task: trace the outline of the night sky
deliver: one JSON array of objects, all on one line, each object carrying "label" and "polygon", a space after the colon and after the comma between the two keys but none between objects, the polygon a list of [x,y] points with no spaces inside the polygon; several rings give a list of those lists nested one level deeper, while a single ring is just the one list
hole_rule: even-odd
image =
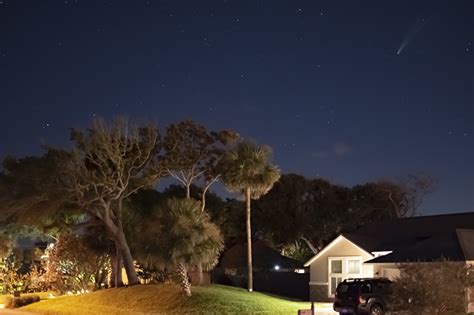
[{"label": "night sky", "polygon": [[92,0],[42,1],[0,0],[0,156],[39,154],[41,142],[63,146],[67,144],[69,127],[86,127],[95,115],[107,118],[122,115],[142,121],[155,120],[162,129],[170,123],[190,118],[206,125],[211,129],[231,128],[246,136],[273,147],[275,161],[284,172],[296,172],[311,177],[319,176],[340,184],[349,185],[421,172],[431,175],[438,180],[436,192],[429,196],[421,209],[423,214],[474,211],[474,1],[279,1],[275,0],[165,1],[110,1]]}]

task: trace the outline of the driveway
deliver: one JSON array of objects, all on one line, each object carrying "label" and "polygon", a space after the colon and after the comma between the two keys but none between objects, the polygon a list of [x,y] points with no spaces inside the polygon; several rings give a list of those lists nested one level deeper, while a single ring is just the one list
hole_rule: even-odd
[{"label": "driveway", "polygon": [[37,315],[37,313],[33,313],[24,311],[9,309],[0,309],[0,315]]},{"label": "driveway", "polygon": [[317,315],[339,315],[333,310],[333,306],[332,303],[314,303],[314,314]]}]

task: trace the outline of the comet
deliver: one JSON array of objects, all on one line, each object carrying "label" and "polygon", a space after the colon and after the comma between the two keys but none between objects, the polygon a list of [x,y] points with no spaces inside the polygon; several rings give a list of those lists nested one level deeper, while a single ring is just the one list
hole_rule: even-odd
[{"label": "comet", "polygon": [[404,37],[402,42],[396,54],[400,55],[403,51],[412,41],[421,30],[428,24],[431,19],[431,17],[427,19],[422,19],[416,23]]}]

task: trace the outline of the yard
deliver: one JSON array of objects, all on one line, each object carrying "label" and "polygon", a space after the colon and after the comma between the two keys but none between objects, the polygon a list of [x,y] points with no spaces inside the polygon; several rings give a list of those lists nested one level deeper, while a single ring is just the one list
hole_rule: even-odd
[{"label": "yard", "polygon": [[296,302],[255,292],[251,294],[245,290],[226,286],[216,285],[197,287],[193,287],[193,296],[187,299],[182,296],[179,287],[174,285],[140,285],[127,288],[111,289],[78,296],[67,296],[50,299],[26,306],[22,309],[43,314],[67,315],[84,314],[132,314],[136,313],[159,314],[297,314],[297,309],[310,309],[310,304],[306,302]]}]

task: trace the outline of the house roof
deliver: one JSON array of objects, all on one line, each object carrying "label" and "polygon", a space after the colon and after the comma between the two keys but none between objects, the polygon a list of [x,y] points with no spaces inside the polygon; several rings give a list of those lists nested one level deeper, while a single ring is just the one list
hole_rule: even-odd
[{"label": "house roof", "polygon": [[[277,265],[282,269],[295,269],[304,267],[302,263],[293,259],[282,255],[276,250],[271,247],[262,240],[253,242],[252,251],[253,265],[254,269],[272,269]],[[237,244],[225,251],[218,266],[224,268],[247,268],[247,244]]]},{"label": "house roof", "polygon": [[397,250],[387,255],[381,256],[366,262],[367,263],[397,263],[419,261],[424,261],[428,262],[432,261],[436,261],[443,258],[453,261],[462,261],[471,260],[474,250],[472,249],[474,242],[470,242],[469,246],[465,246],[466,252],[463,249],[462,243],[468,242],[474,240],[474,230],[469,230],[463,229],[461,230],[455,230],[447,233],[439,234],[427,239]]},{"label": "house roof", "polygon": [[[413,261],[431,261],[443,258],[458,261],[474,260],[474,212],[460,213],[406,218],[369,224],[352,233],[342,234],[343,237],[370,253],[381,251],[391,251],[392,253],[372,259],[366,263],[387,263]],[[309,260],[305,265],[311,264],[318,255]]]},{"label": "house roof", "polygon": [[371,252],[376,251],[394,251],[400,248],[406,248],[408,245],[417,243],[421,241],[426,240],[436,235],[446,235],[456,231],[456,229],[474,229],[474,212],[414,217],[380,222],[364,226],[349,236],[362,247]]}]

